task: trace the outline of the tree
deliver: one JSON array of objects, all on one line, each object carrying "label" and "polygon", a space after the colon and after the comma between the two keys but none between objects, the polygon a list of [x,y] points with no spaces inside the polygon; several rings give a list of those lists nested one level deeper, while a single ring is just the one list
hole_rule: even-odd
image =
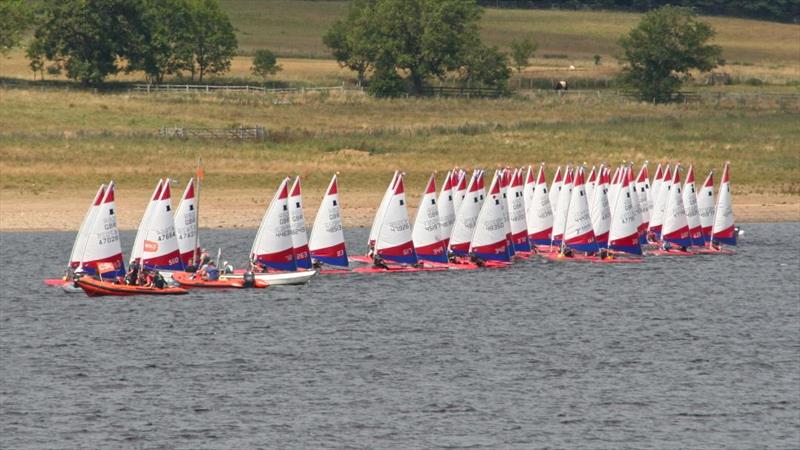
[{"label": "tree", "polygon": [[133,49],[137,47],[141,40],[141,2],[137,0],[50,0],[42,5],[41,16],[34,33],[34,39],[30,45],[28,54],[55,62],[58,69],[64,68],[68,77],[79,81],[84,84],[98,84],[109,75],[115,74],[124,69],[118,64],[129,59]]},{"label": "tree", "polygon": [[510,45],[511,51],[511,57],[513,64],[519,75],[523,69],[527,67],[529,59],[533,57],[538,47],[539,46],[528,37],[520,40],[513,39]]},{"label": "tree", "polygon": [[265,49],[261,49],[256,51],[251,68],[252,74],[265,78],[269,75],[272,75],[283,69],[277,63],[277,58],[272,51]]},{"label": "tree", "polygon": [[503,90],[507,89],[507,83],[511,75],[511,71],[508,62],[508,55],[502,52],[496,47],[489,47],[479,44],[473,47],[467,54],[461,70],[463,79]]},{"label": "tree", "polygon": [[180,74],[184,70],[190,70],[193,62],[192,29],[193,25],[191,8],[187,0],[144,0],[144,5],[142,21],[144,25],[142,32],[145,37],[140,40],[140,44],[129,56],[131,69],[142,70],[150,82],[162,83],[166,75]]},{"label": "tree", "polygon": [[24,33],[31,25],[32,16],[31,11],[27,4],[22,0],[0,0],[0,54],[6,53],[11,49],[20,45]]},{"label": "tree", "polygon": [[694,13],[688,8],[665,6],[646,14],[632,31],[619,40],[624,52],[623,60],[626,64],[620,79],[635,89],[643,100],[658,102],[670,101],[673,93],[679,89],[684,79],[688,78],[692,69],[708,71],[722,63],[720,46],[706,44],[716,34],[708,24],[698,21]]},{"label": "tree", "polygon": [[200,83],[206,75],[223,73],[229,70],[232,57],[234,56],[237,48],[237,42],[233,27],[226,13],[221,9],[218,0],[193,0],[189,3],[191,16],[190,39],[193,57],[193,61],[190,68],[193,81],[196,74]]},{"label": "tree", "polygon": [[354,0],[349,3],[347,17],[337,20],[323,36],[323,43],[330,48],[334,57],[340,65],[356,72],[359,86],[364,85],[367,73],[374,65],[378,48],[369,36],[374,35],[371,18],[375,2],[367,0]]}]

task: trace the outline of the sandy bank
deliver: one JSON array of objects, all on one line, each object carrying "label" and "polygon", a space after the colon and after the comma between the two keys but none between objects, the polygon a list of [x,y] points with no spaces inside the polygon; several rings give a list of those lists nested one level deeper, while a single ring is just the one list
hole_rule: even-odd
[{"label": "sandy bank", "polygon": [[[25,230],[48,231],[64,231],[77,230],[94,192],[23,194],[1,191],[0,196],[0,231],[20,231]],[[204,194],[200,208],[201,216],[201,227],[218,228],[253,228],[258,227],[271,195],[268,191],[259,196],[251,190],[225,190]],[[800,221],[800,196],[787,195],[771,196],[751,194],[739,195],[734,194],[734,212],[738,223],[763,222]],[[370,226],[374,212],[380,200],[380,193],[351,191],[340,193],[345,225],[349,227]],[[137,227],[150,192],[142,190],[118,192],[116,196],[118,223],[122,229],[133,229]],[[320,199],[319,193],[305,193],[304,197],[307,228],[311,229]],[[418,195],[409,195],[409,205],[418,204]],[[412,221],[415,210],[410,210]],[[177,207],[177,201],[173,199],[173,204]]]}]

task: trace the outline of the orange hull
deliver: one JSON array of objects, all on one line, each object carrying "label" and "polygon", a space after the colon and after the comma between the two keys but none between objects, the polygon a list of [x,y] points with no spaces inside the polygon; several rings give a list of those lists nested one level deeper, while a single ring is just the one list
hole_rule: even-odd
[{"label": "orange hull", "polygon": [[88,277],[82,277],[76,281],[76,284],[84,290],[88,296],[92,297],[101,296],[122,296],[145,295],[177,295],[188,294],[187,290],[180,288],[165,288],[161,289],[152,287],[148,287],[117,284],[93,279]]}]

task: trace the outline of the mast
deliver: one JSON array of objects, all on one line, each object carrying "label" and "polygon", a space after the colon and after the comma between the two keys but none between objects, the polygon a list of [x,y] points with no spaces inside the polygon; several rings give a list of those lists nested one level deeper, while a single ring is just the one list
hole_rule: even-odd
[{"label": "mast", "polygon": [[200,206],[200,188],[201,180],[204,176],[204,172],[202,168],[202,159],[198,156],[195,178],[196,195],[195,204],[196,209],[195,232],[195,242],[193,248],[193,254],[192,261],[194,266],[199,266],[197,260],[198,256],[199,238],[199,228]]}]

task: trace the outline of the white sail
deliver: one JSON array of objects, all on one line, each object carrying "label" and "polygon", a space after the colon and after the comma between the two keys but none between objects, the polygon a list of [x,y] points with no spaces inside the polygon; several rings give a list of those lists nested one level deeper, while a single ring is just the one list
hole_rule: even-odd
[{"label": "white sail", "polygon": [[312,229],[308,245],[310,253],[313,259],[324,263],[348,267],[348,262],[343,231],[338,193],[338,177],[334,175],[323,198]]},{"label": "white sail", "polygon": [[377,210],[373,220],[372,226],[370,230],[369,239],[368,243],[370,248],[374,245],[377,233],[381,226],[380,220],[383,218],[386,206],[393,193],[395,183],[399,176],[399,172],[395,170],[392,180],[386,190]]},{"label": "white sail", "polygon": [[95,214],[87,228],[87,238],[83,244],[78,256],[79,264],[78,268],[88,274],[96,274],[111,278],[124,275],[125,271],[116,218],[114,184],[112,180],[106,188],[102,200],[98,206]]},{"label": "white sail", "polygon": [[560,195],[561,190],[564,183],[563,180],[568,169],[562,172],[562,168],[559,166],[556,171],[553,181],[550,187],[549,196],[549,201],[554,214],[557,210],[557,206]]},{"label": "white sail", "polygon": [[735,228],[734,217],[732,206],[732,197],[730,187],[730,164],[726,162],[723,172],[722,179],[718,194],[718,198],[711,238],[713,242],[717,242],[729,245],[736,245],[737,232]]},{"label": "white sail", "polygon": [[459,209],[456,214],[456,218],[449,243],[449,250],[457,255],[464,256],[468,253],[469,247],[474,231],[476,219],[482,205],[479,187],[481,175],[478,173],[474,173],[470,181],[466,190],[466,194]]},{"label": "white sail", "polygon": [[445,241],[445,246],[447,246],[453,227],[455,220],[454,191],[453,186],[453,172],[448,172],[438,198],[437,204],[440,224],[440,232]]},{"label": "white sail", "polygon": [[623,186],[618,192],[618,198],[614,201],[615,209],[612,214],[612,220],[608,235],[608,247],[612,249],[634,254],[642,254],[635,211],[633,204],[633,198],[636,194],[631,192],[629,182],[626,178],[623,182]]},{"label": "white sail", "polygon": [[529,240],[533,245],[548,245],[551,239],[553,224],[553,213],[549,199],[549,194],[544,169],[543,163],[539,169],[536,178],[535,187],[532,192],[531,200],[526,214],[527,228]]},{"label": "white sail", "polygon": [[439,214],[439,206],[437,202],[436,195],[435,176],[432,174],[429,179],[419,205],[416,216],[412,232],[412,238],[418,258],[425,260],[444,263],[448,263],[446,244],[446,240],[442,232],[441,221]]},{"label": "white sail", "polygon": [[194,186],[194,179],[190,178],[182,196],[174,217],[175,230],[181,259],[185,266],[189,264],[197,251],[199,255],[198,240],[198,227],[197,205]]},{"label": "white sail", "polygon": [[399,174],[395,182],[395,187],[385,208],[376,237],[375,246],[375,253],[387,260],[400,263],[413,264],[418,262],[413,243],[411,225],[409,221],[404,190],[403,175]]},{"label": "white sail", "polygon": [[714,221],[715,205],[713,178],[713,171],[711,171],[707,177],[697,197],[698,213],[704,239],[705,240],[710,242],[711,232]]},{"label": "white sail", "polygon": [[686,179],[684,183],[682,194],[690,235],[693,245],[702,246],[703,242],[702,232],[697,201],[697,194],[695,186],[694,171],[693,165],[690,165],[687,171]]},{"label": "white sail", "polygon": [[560,245],[566,228],[569,208],[569,203],[572,196],[573,184],[573,175],[571,170],[567,169],[558,197],[554,211],[554,219],[551,239],[555,245]]},{"label": "white sail", "polygon": [[162,185],[166,182],[160,178],[146,207],[139,225],[132,249],[130,261],[132,262],[140,260],[142,251],[143,243],[147,227],[149,223],[149,217],[153,209],[161,194]]},{"label": "white sail", "polygon": [[96,194],[85,215],[80,227],[72,248],[68,265],[73,268],[80,266],[81,255],[88,239],[89,229],[92,226],[98,210],[105,196],[106,184],[101,184]]},{"label": "white sail", "polygon": [[598,247],[593,230],[589,212],[589,207],[585,187],[585,176],[583,167],[576,167],[576,172],[569,203],[567,218],[563,239],[565,245],[577,250],[591,252],[596,252]]},{"label": "white sail", "polygon": [[496,172],[491,184],[488,197],[484,200],[476,220],[475,232],[469,248],[469,253],[485,260],[510,261],[510,254],[508,250],[508,241],[506,229],[506,214],[504,206],[506,201],[502,196],[500,179],[503,175]]},{"label": "white sail", "polygon": [[175,231],[175,224],[171,204],[171,197],[170,180],[166,179],[162,185],[160,196],[154,204],[148,216],[148,221],[141,249],[141,261],[142,267],[163,270],[183,270],[183,265],[180,258],[177,237]]},{"label": "white sail", "polygon": [[291,230],[294,253],[297,266],[302,269],[311,269],[312,267],[308,244],[308,239],[303,208],[300,177],[298,175],[294,181],[290,190],[290,195],[288,201]]},{"label": "white sail", "polygon": [[605,247],[607,243],[609,230],[611,225],[612,216],[608,199],[608,186],[609,182],[605,167],[601,165],[596,186],[593,193],[590,197],[591,203],[589,211],[594,233],[599,246]]},{"label": "white sail", "polygon": [[663,241],[686,247],[690,247],[691,243],[685,209],[683,203],[682,188],[680,182],[680,165],[676,164],[673,171],[673,175],[668,186],[667,198],[663,218],[663,223],[661,233],[662,242]]},{"label": "white sail", "polygon": [[251,250],[251,261],[255,261],[267,267],[279,270],[292,271],[296,270],[297,266],[295,261],[288,204],[289,193],[288,188],[289,178],[284,178],[269,205],[263,217]]}]

